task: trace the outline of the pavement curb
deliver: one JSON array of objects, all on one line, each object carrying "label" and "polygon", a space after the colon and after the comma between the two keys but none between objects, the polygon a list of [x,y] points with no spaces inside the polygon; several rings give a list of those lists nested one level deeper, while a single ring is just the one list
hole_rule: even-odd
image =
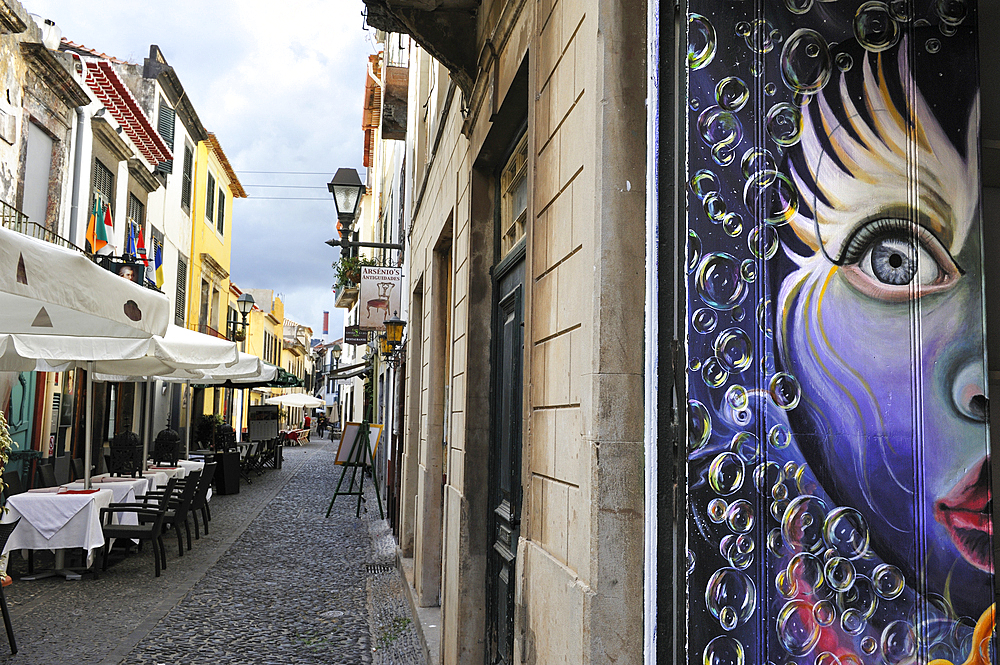
[{"label": "pavement curb", "polygon": [[[396,551],[396,565],[412,615],[416,619],[414,623],[424,655],[426,662],[430,665],[436,665],[441,662],[440,653],[440,607],[432,608],[417,607],[416,594],[407,572],[402,551],[397,546]],[[431,637],[430,642],[427,636]],[[435,623],[431,624],[432,619]]]}]

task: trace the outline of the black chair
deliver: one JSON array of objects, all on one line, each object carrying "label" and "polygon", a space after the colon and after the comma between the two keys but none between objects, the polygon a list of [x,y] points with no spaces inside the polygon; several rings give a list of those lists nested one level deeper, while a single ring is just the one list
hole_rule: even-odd
[{"label": "black chair", "polygon": [[[10,616],[2,583],[0,585],[0,611],[2,615],[12,655],[17,653],[17,647]],[[0,524],[0,552],[5,546],[7,541],[19,522],[21,518],[19,518],[13,522],[5,524]]]},{"label": "black chair", "polygon": [[70,480],[69,476],[70,470],[70,458],[66,456],[59,457],[55,457],[53,461],[53,466],[56,484],[61,485],[68,484]]},{"label": "black chair", "polygon": [[[169,500],[169,504],[164,517],[164,525],[171,525],[177,534],[179,555],[184,556],[184,543],[180,529],[183,524],[187,537],[187,549],[190,550],[192,546],[191,530],[187,518],[191,507],[195,492],[198,488],[199,480],[201,475],[201,471],[193,471],[186,477],[182,479],[170,479],[175,483],[177,490]],[[143,498],[143,502],[159,500],[162,496],[160,490],[147,492]],[[141,515],[140,522],[144,519]]]},{"label": "black chair", "polygon": [[138,435],[130,431],[121,431],[110,441],[110,457],[109,470],[112,476],[116,475],[121,476],[127,475],[133,477],[140,475],[142,470],[142,445]]},{"label": "black chair", "polygon": [[179,455],[180,437],[176,431],[169,429],[164,429],[159,432],[154,441],[154,445],[152,453],[152,457],[155,464],[168,464],[171,466],[176,466]]},{"label": "black chair", "polygon": [[57,485],[54,468],[51,464],[40,464],[37,468],[39,481],[37,485],[39,487],[53,487]]},{"label": "black chair", "polygon": [[[162,538],[162,532],[169,503],[172,497],[175,486],[175,479],[170,479],[164,489],[158,493],[158,497],[150,497],[142,503],[114,503],[107,507],[101,509],[101,521],[105,540],[102,570],[107,571],[110,543],[115,538],[140,540],[140,547],[143,540],[150,540],[154,554],[155,576],[160,576],[161,569],[166,570],[165,548]],[[112,515],[117,512],[131,512],[136,514],[139,521],[138,525],[112,524]]]},{"label": "black chair", "polygon": [[192,501],[190,509],[194,525],[195,535],[195,539],[199,539],[198,511],[201,512],[204,524],[204,530],[207,536],[209,532],[208,523],[210,520],[210,513],[208,507],[207,492],[211,488],[217,462],[206,463],[201,473],[200,479]]},{"label": "black chair", "polygon": [[109,462],[110,458],[108,455],[101,454],[97,456],[96,467],[94,471],[94,475],[101,475],[107,473],[110,466]]},{"label": "black chair", "polygon": [[85,471],[84,460],[80,458],[73,458],[72,463],[72,468],[73,472],[74,480],[79,480],[83,479],[85,475]]},{"label": "black chair", "polygon": [[22,485],[20,475],[18,472],[12,470],[3,472],[2,479],[4,486],[3,494],[5,503],[7,498],[21,493],[25,490]]}]

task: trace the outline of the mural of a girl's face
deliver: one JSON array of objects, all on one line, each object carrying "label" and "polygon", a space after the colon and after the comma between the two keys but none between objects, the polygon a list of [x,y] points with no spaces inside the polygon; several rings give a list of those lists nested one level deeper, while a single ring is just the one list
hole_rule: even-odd
[{"label": "mural of a girl's face", "polygon": [[903,568],[912,584],[925,573],[929,590],[945,597],[960,614],[980,615],[985,586],[992,572],[991,503],[986,445],[983,298],[978,159],[978,102],[973,85],[965,104],[926,98],[914,79],[905,43],[896,51],[875,55],[861,54],[852,75],[834,78],[803,114],[804,134],[789,163],[803,208],[785,229],[816,253],[796,259],[798,268],[782,279],[777,304],[776,348],[783,368],[797,377],[802,388],[802,405],[790,414],[798,444],[825,491],[840,504],[854,506],[866,518],[878,556]]}]

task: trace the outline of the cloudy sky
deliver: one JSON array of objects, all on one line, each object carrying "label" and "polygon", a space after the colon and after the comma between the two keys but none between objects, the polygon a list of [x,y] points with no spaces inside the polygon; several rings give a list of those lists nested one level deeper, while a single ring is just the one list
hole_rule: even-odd
[{"label": "cloudy sky", "polygon": [[[271,288],[282,295],[286,316],[313,328],[316,338],[321,335],[323,310],[331,312],[331,338],[339,337],[342,326],[341,310],[333,309],[331,264],[337,253],[322,242],[334,236],[335,206],[325,186],[339,166],[356,167],[363,179],[361,113],[368,54],[375,51],[373,32],[364,30],[361,0],[291,0],[284,2],[249,0],[174,0],[168,4],[129,0],[21,0],[28,11],[53,20],[69,40],[131,62],[141,63],[155,43],[176,71],[203,124],[218,137],[250,198],[234,200],[231,279],[241,288]],[[276,197],[317,200],[277,200],[264,197]]]}]

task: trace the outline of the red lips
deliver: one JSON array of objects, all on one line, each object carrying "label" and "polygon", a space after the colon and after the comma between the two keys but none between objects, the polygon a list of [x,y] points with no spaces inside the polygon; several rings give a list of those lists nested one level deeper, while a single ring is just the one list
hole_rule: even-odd
[{"label": "red lips", "polygon": [[987,572],[993,572],[992,539],[992,500],[990,486],[990,475],[989,456],[980,463],[961,479],[947,495],[936,502],[934,506],[935,519],[947,529],[956,547],[965,559],[974,566]]}]

